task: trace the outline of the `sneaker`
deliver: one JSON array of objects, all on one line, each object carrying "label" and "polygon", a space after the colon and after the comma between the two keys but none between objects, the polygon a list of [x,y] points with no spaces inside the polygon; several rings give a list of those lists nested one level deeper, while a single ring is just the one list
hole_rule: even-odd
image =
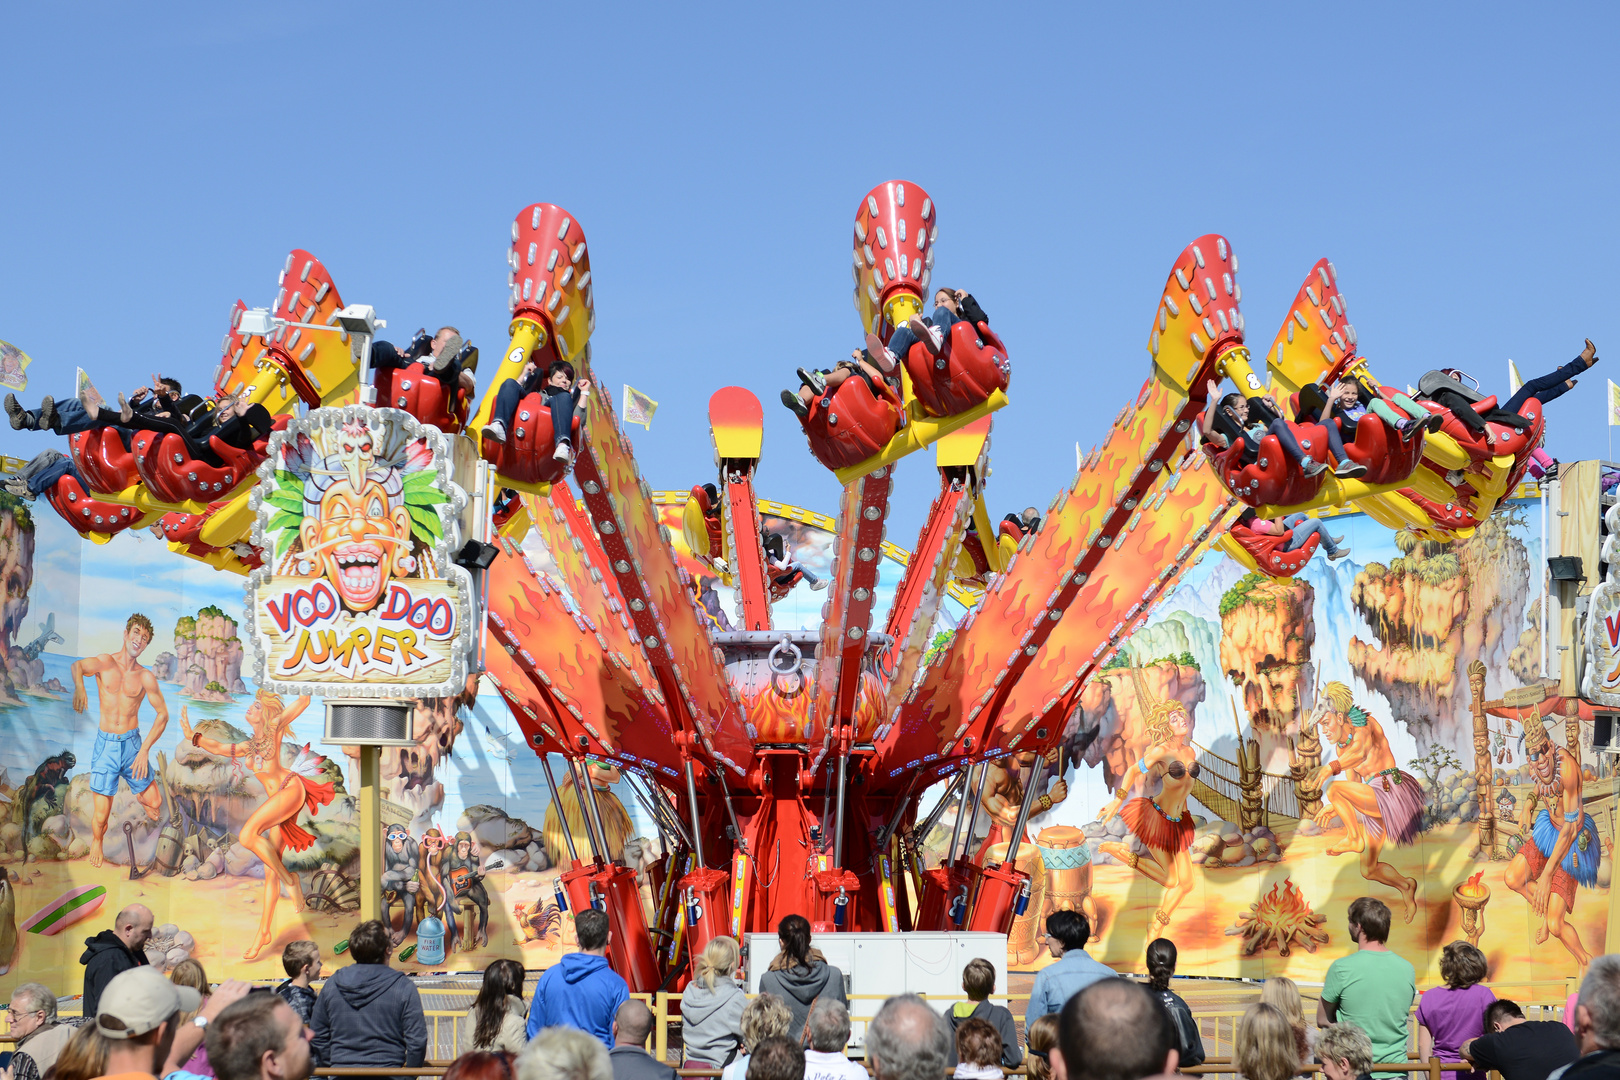
[{"label": "sneaker", "polygon": [[1437,412],[1430,414],[1427,420],[1428,428],[1428,432],[1432,434],[1438,432],[1443,424],[1445,417],[1444,413]]},{"label": "sneaker", "polygon": [[30,413],[21,406],[14,394],[6,394],[4,401],[4,406],[14,430],[35,430],[34,419]]},{"label": "sneaker", "polygon": [[1308,477],[1312,477],[1316,476],[1325,470],[1326,466],[1325,462],[1318,462],[1308,456],[1301,460],[1301,468],[1304,475]]},{"label": "sneaker", "polygon": [[454,361],[461,351],[463,346],[463,340],[458,336],[453,336],[446,344],[439,354],[428,359],[428,367],[430,371],[437,372],[443,371]]},{"label": "sneaker", "polygon": [[34,497],[27,484],[26,480],[19,476],[9,476],[0,482],[0,486],[8,493],[21,499],[30,499]]},{"label": "sneaker", "polygon": [[1338,463],[1334,471],[1335,476],[1341,478],[1356,478],[1366,475],[1367,467],[1350,459],[1344,459]]},{"label": "sneaker", "polygon": [[783,390],[780,396],[783,405],[792,411],[802,420],[808,419],[809,413],[809,408],[793,390]]},{"label": "sneaker", "polygon": [[1416,431],[1427,426],[1427,421],[1419,418],[1402,418],[1396,422],[1395,429],[1402,441],[1408,441]]},{"label": "sneaker", "polygon": [[495,420],[486,425],[482,430],[482,438],[504,444],[507,436],[505,427],[502,422]]},{"label": "sneaker", "polygon": [[817,395],[825,393],[827,387],[825,379],[819,372],[799,367],[796,371],[802,384],[808,387]]},{"label": "sneaker", "polygon": [[886,375],[891,373],[898,364],[898,359],[886,346],[876,334],[868,333],[865,339],[867,353],[877,367]]},{"label": "sneaker", "polygon": [[1343,535],[1331,538],[1333,546],[1337,549],[1342,549],[1346,539]]},{"label": "sneaker", "polygon": [[1345,557],[1349,554],[1348,550],[1344,548],[1340,548],[1327,556],[1330,561],[1337,561]]},{"label": "sneaker", "polygon": [[919,341],[936,357],[943,353],[944,343],[943,336],[937,327],[918,316],[913,316],[907,324]]},{"label": "sneaker", "polygon": [[561,440],[557,444],[551,459],[567,463],[571,458],[571,444],[566,440]]},{"label": "sneaker", "polygon": [[814,591],[820,591],[825,590],[828,586],[828,581],[824,579],[821,579],[814,582],[810,583],[809,587]]},{"label": "sneaker", "polygon": [[34,424],[36,430],[48,430],[60,434],[60,420],[53,396],[44,396]]}]

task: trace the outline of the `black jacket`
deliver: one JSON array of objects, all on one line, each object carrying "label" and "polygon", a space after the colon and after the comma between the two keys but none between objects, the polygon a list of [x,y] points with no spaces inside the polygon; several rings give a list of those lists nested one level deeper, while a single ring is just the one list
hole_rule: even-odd
[{"label": "black jacket", "polygon": [[311,1024],[313,1030],[312,1051],[319,1065],[325,1067],[421,1067],[425,1061],[427,1034],[424,1011],[417,990],[406,975],[383,964],[356,964],[336,970],[327,980],[315,1003]]},{"label": "black jacket", "polygon": [[974,297],[970,294],[966,294],[958,303],[960,316],[971,324],[976,327],[981,323],[988,325],[989,320],[987,315]]},{"label": "black jacket", "polygon": [[79,961],[85,968],[83,987],[83,1015],[94,1017],[102,991],[114,977],[124,971],[149,964],[144,953],[132,953],[114,931],[108,929],[85,941],[86,948]]}]

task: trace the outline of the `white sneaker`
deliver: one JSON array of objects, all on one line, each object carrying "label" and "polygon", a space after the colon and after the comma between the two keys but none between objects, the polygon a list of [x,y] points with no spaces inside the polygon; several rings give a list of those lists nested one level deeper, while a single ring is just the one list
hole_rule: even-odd
[{"label": "white sneaker", "polygon": [[566,441],[562,441],[557,444],[552,456],[553,460],[567,462],[571,459],[571,449],[570,444]]},{"label": "white sneaker", "polygon": [[809,587],[814,591],[820,591],[825,590],[828,586],[828,582],[825,578],[811,583]]},{"label": "white sneaker", "polygon": [[503,423],[497,420],[491,422],[482,429],[482,438],[504,444],[506,440],[506,430]]}]

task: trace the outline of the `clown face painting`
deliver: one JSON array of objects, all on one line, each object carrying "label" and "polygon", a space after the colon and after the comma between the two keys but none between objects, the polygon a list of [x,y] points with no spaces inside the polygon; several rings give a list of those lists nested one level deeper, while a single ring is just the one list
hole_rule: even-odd
[{"label": "clown face painting", "polygon": [[332,584],[346,609],[357,612],[370,611],[378,605],[392,576],[408,576],[417,566],[412,553],[411,516],[403,505],[402,486],[395,471],[371,465],[372,434],[368,428],[356,423],[343,428],[338,459],[344,470],[323,489],[316,476],[306,482],[305,515],[299,526],[299,538],[308,564]]},{"label": "clown face painting", "polygon": [[273,437],[262,483],[255,537],[265,564],[252,578],[250,608],[266,658],[265,677],[278,686],[354,683],[376,685],[452,685],[464,646],[456,645],[467,625],[468,583],[466,572],[452,563],[451,548],[465,494],[449,479],[450,451],[441,433],[400,412],[352,406],[313,412]]}]

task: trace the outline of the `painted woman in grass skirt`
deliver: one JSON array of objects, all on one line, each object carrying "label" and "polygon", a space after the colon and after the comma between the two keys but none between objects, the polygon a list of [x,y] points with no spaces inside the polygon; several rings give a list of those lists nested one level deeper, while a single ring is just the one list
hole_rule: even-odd
[{"label": "painted woman in grass skirt", "polygon": [[[1121,780],[1115,796],[1097,818],[1105,823],[1118,814],[1147,850],[1140,856],[1123,843],[1107,840],[1098,848],[1166,889],[1153,917],[1152,936],[1159,936],[1171,920],[1172,913],[1193,888],[1193,866],[1189,852],[1194,836],[1194,825],[1187,804],[1188,795],[1200,770],[1191,741],[1192,723],[1183,703],[1176,699],[1153,703],[1147,717],[1148,750]],[[1163,781],[1157,796],[1146,794],[1154,783]],[[1140,787],[1145,794],[1127,800],[1131,792]]]},{"label": "painted woman in grass skirt", "polygon": [[241,843],[261,859],[265,867],[265,888],[259,932],[243,954],[244,960],[256,960],[274,939],[274,914],[284,886],[289,889],[295,910],[302,911],[305,906],[301,881],[281,860],[283,850],[304,851],[313,845],[315,837],[295,822],[305,809],[312,813],[334,799],[334,784],[319,780],[323,758],[304,745],[289,766],[282,763],[282,746],[291,725],[310,703],[310,697],[300,697],[287,707],[279,696],[260,690],[246,715],[252,734],[245,742],[223,743],[192,730],[185,706],[181,710],[182,731],[192,745],[217,756],[243,761],[265,789],[266,800],[252,813],[241,830]]}]

